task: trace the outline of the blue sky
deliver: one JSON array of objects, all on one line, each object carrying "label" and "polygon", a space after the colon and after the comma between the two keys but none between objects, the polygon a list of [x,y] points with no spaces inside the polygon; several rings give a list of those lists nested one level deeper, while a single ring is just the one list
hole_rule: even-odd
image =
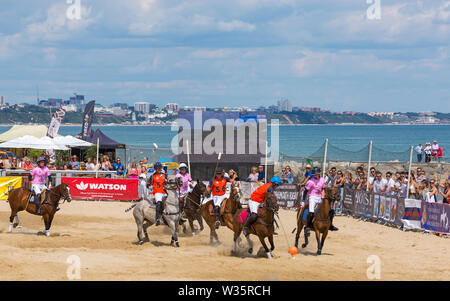
[{"label": "blue sky", "polygon": [[177,102],[181,105],[222,106],[268,106],[285,97],[290,99],[294,106],[317,106],[335,111],[433,111],[450,112],[450,1],[381,0],[381,19],[373,20],[367,19],[367,9],[372,5],[363,0],[229,0],[225,1],[127,0],[81,0],[81,20],[70,20],[65,13],[70,6],[66,0],[0,0],[0,92],[10,103],[35,102],[38,84],[41,98],[56,97],[67,99],[75,92],[102,103],[146,101],[162,105],[168,102]]}]

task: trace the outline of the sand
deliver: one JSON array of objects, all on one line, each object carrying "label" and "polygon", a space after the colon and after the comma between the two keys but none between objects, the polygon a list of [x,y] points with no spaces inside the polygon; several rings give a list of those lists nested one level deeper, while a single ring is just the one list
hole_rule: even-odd
[{"label": "sand", "polygon": [[295,211],[279,210],[286,233],[280,228],[275,239],[276,249],[271,260],[256,256],[261,244],[256,237],[251,236],[256,246],[252,256],[243,249],[239,250],[240,256],[231,256],[232,232],[223,226],[217,231],[222,244],[218,246],[209,246],[209,227],[194,238],[190,233],[180,235],[180,249],[170,246],[170,233],[165,226],[149,227],[150,242],[136,246],[136,226],[131,212],[125,213],[130,203],[74,201],[62,205],[53,222],[51,236],[45,237],[36,233],[44,228],[41,218],[24,212],[19,213],[22,227],[14,229],[12,233],[7,233],[9,210],[9,204],[1,201],[0,209],[0,280],[67,280],[68,256],[75,255],[79,257],[81,266],[80,272],[81,280],[368,280],[367,271],[371,264],[366,262],[370,255],[376,255],[380,260],[380,280],[450,280],[450,240],[433,235],[402,231],[377,224],[359,221],[349,217],[337,216],[334,221],[341,231],[330,232],[321,256],[314,255],[317,247],[314,236],[308,247],[293,259],[288,253],[288,243],[293,244],[294,236],[291,232],[295,223]]}]

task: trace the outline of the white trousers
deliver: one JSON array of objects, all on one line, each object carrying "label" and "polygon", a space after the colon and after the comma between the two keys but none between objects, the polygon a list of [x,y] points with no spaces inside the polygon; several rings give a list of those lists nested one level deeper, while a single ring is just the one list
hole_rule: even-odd
[{"label": "white trousers", "polygon": [[251,213],[256,213],[256,214],[258,213],[258,209],[261,205],[261,203],[257,202],[254,201],[250,199],[248,202],[248,206]]},{"label": "white trousers", "polygon": [[213,201],[215,206],[221,206],[222,203],[224,199],[225,198],[227,197],[224,195],[219,195],[221,196],[215,195],[213,197]]},{"label": "white trousers", "polygon": [[146,181],[145,180],[141,180],[138,187],[138,191],[139,199],[147,199],[148,195],[148,190],[146,185]]},{"label": "white trousers", "polygon": [[316,196],[310,195],[309,198],[309,211],[310,213],[314,213],[315,206],[316,204],[320,204],[322,201],[321,197],[320,196]]},{"label": "white trousers", "polygon": [[157,193],[153,196],[155,197],[155,202],[162,202],[163,198],[167,196],[167,194],[161,193]]},{"label": "white trousers", "polygon": [[43,190],[47,188],[45,184],[32,184],[32,191],[36,192],[34,193],[36,194],[40,194]]}]

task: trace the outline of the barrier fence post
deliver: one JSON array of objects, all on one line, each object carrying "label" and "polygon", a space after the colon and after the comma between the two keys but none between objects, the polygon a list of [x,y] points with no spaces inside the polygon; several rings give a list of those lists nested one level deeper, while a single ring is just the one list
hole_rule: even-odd
[{"label": "barrier fence post", "polygon": [[410,151],[410,156],[408,172],[408,179],[407,184],[408,182],[407,186],[408,185],[406,193],[406,198],[409,198],[410,185],[411,181],[410,182],[411,172],[412,162],[413,150],[413,146],[411,146]]},{"label": "barrier fence post", "polygon": [[367,181],[366,186],[366,191],[369,191],[369,180],[371,164],[372,148],[372,141],[370,141],[369,146],[369,150],[368,167]]},{"label": "barrier fence post", "polygon": [[[96,153],[97,161],[97,165],[99,162],[99,138],[97,138],[97,155]],[[98,178],[98,168],[96,168],[96,178]]]},{"label": "barrier fence post", "polygon": [[328,142],[328,138],[326,138],[325,141],[324,158],[322,172],[322,176],[324,179],[325,175],[325,170],[326,166],[327,154]]},{"label": "barrier fence post", "polygon": [[266,146],[265,153],[265,183],[267,183],[267,173],[268,175],[267,165],[268,149],[268,143],[266,139],[265,148]]}]

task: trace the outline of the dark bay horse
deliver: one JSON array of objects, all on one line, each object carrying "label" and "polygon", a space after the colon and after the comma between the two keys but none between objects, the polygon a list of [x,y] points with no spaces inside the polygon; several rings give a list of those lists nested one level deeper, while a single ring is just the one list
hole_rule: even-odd
[{"label": "dark bay horse", "polygon": [[[239,189],[233,182],[231,185],[231,189],[229,198],[225,198],[222,203],[220,211],[220,221],[222,226],[226,226],[232,230],[233,230],[233,216],[240,206],[240,202]],[[205,220],[210,229],[210,242],[212,245],[215,238],[216,243],[220,243],[218,236],[216,232],[215,221],[215,216],[211,213],[213,206],[213,199],[201,205],[201,215]]]},{"label": "dark bay horse", "polygon": [[[279,208],[277,200],[275,195],[272,191],[268,191],[262,204],[258,211],[258,217],[254,225],[250,226],[248,229],[250,234],[257,235],[266,253],[268,258],[273,258],[270,252],[274,250],[275,248],[273,240],[274,226],[274,217],[277,212]],[[235,254],[237,245],[240,239],[239,237],[244,226],[242,222],[246,221],[239,221],[240,215],[248,209],[240,209],[236,211],[233,217],[234,244],[232,251]],[[249,236],[246,237],[248,243],[250,247],[248,251],[251,254],[253,251],[253,244]],[[272,248],[269,250],[265,242],[265,237],[267,237]]]},{"label": "dark bay horse", "polygon": [[184,208],[183,210],[186,218],[188,219],[191,230],[193,237],[196,234],[193,223],[196,219],[200,226],[199,232],[200,230],[201,232],[204,228],[203,224],[203,220],[200,212],[202,199],[204,197],[208,197],[209,195],[207,192],[207,186],[201,181],[197,179],[197,183],[191,192],[187,193],[185,197],[183,198],[184,202]]},{"label": "dark bay horse", "polygon": [[[312,223],[314,232],[315,232],[318,248],[317,255],[320,255],[331,224],[330,216],[329,215],[332,203],[340,199],[340,192],[338,188],[330,188],[328,186],[325,190],[325,196],[323,200],[319,205],[318,210],[313,219]],[[308,208],[307,204],[297,212],[297,230],[295,242],[295,245],[298,249],[298,243],[300,234],[303,228],[307,224],[306,218],[303,213],[306,208]],[[308,233],[305,232],[304,236],[305,240],[304,244],[302,244],[302,248],[305,248],[308,244]],[[320,234],[322,234],[322,238],[320,240]],[[296,230],[294,228],[293,232]]]},{"label": "dark bay horse", "polygon": [[[44,232],[46,236],[50,236],[50,228],[55,214],[58,208],[59,202],[62,199],[69,202],[71,201],[70,190],[67,183],[61,183],[61,184],[53,188],[45,190],[41,195],[42,199],[44,199],[44,195],[47,194],[47,198],[45,202],[42,203],[41,208],[42,216],[44,220],[45,228]],[[21,187],[12,190],[9,194],[8,199],[11,209],[9,232],[11,232],[13,227],[16,227],[19,223],[18,212],[25,210],[33,215],[37,215],[37,207],[35,203],[30,203],[28,202],[31,191],[28,189]],[[13,225],[13,221],[15,218],[17,222]]]}]

